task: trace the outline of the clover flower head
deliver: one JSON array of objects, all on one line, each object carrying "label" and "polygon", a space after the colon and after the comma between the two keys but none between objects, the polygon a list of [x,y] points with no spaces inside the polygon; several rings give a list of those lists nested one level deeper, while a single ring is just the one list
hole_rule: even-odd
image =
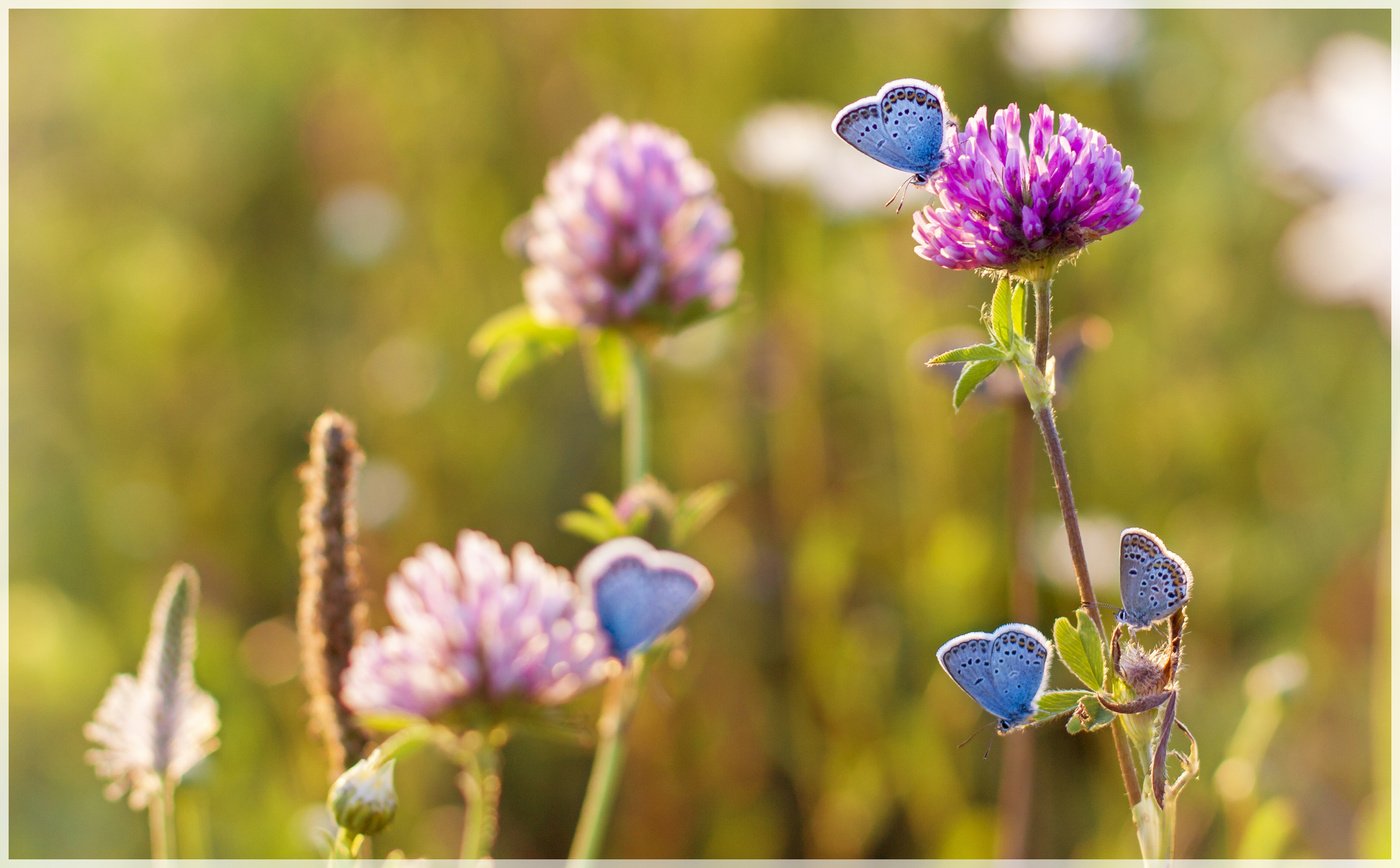
[{"label": "clover flower head", "polygon": [[610,115],[596,121],[548,171],[544,193],[526,216],[523,247],[531,266],[524,278],[524,292],[536,320],[549,325],[602,327],[648,322],[674,328],[733,304],[741,268],[740,254],[731,247],[734,235],[731,218],[716,194],[714,176],[706,166],[694,158],[686,141],[674,132],[649,123],[626,123]]},{"label": "clover flower head", "polygon": [[940,207],[927,206],[914,214],[915,254],[950,269],[998,272],[1025,277],[1048,277],[1060,262],[1077,256],[1089,243],[1131,225],[1143,211],[1133,173],[1101,133],[1084,126],[1068,114],[1056,114],[1043,104],[1030,117],[1029,150],[1021,137],[1021,112],[1015,102],[996,112],[989,126],[984,105],[966,124],[965,130],[951,139],[943,168],[929,179],[928,189],[940,198]]},{"label": "clover flower head", "polygon": [[352,652],[342,691],[343,700],[360,715],[380,714],[431,717],[469,700],[493,702],[515,699],[541,705],[560,704],[612,672],[608,639],[600,630],[596,611],[565,570],[549,565],[526,544],[518,544],[509,559],[497,543],[478,531],[463,531],[453,553],[429,543],[403,562],[386,591],[386,605],[395,624],[381,634],[365,633]]}]

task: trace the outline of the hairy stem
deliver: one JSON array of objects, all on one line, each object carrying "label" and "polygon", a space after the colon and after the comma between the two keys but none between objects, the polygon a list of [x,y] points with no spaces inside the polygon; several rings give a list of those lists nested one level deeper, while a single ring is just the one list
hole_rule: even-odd
[{"label": "hairy stem", "polygon": [[1036,311],[1035,328],[1035,364],[1042,373],[1046,370],[1049,354],[1051,315],[1050,305],[1052,280],[1048,278],[1042,281],[1033,282]]},{"label": "hairy stem", "polygon": [[464,829],[461,847],[461,859],[476,860],[489,857],[496,838],[499,821],[499,803],[501,792],[501,780],[499,770],[500,736],[494,731],[485,734],[475,749],[468,750],[464,757],[464,766],[459,782],[465,803]]},{"label": "hairy stem", "polygon": [[[1093,623],[1102,640],[1107,639],[1090,579],[1084,545],[1063,448],[1055,421],[1053,406],[1048,403],[1035,411],[1035,417],[1046,446],[1082,605],[1089,609]],[[1034,282],[1034,295],[1036,302],[1036,365],[1044,374],[1048,365],[1051,309],[1050,279]],[[1135,770],[1121,721],[1116,718],[1111,728],[1116,753],[1128,800],[1135,811],[1142,798],[1141,787]]]}]

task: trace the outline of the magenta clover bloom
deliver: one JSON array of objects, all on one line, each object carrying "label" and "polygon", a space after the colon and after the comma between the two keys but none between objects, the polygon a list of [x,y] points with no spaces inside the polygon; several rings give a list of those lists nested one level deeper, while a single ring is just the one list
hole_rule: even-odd
[{"label": "magenta clover bloom", "polygon": [[590,602],[564,569],[549,565],[526,544],[518,544],[508,559],[498,544],[480,532],[465,531],[459,535],[455,554],[431,543],[420,547],[390,580],[385,602],[395,624],[379,635],[366,632],[352,651],[341,697],[357,714],[431,717],[468,700],[519,700],[544,705],[560,704],[608,676],[618,664],[609,656],[609,641]]},{"label": "magenta clover bloom", "polygon": [[1071,116],[1061,113],[1057,132],[1054,113],[1043,104],[1031,116],[1028,153],[1022,141],[1019,108],[1013,103],[996,113],[989,128],[983,106],[949,144],[942,169],[931,178],[927,189],[940,197],[942,207],[927,206],[914,215],[915,254],[950,269],[979,269],[1038,279],[1049,277],[1060,262],[1074,257],[1093,241],[1131,225],[1143,211],[1132,171],[1101,133],[1084,126]]},{"label": "magenta clover bloom", "polygon": [[525,218],[524,249],[531,266],[523,278],[525,295],[535,318],[546,325],[581,326],[623,326],[644,321],[677,328],[699,317],[728,307],[735,299],[741,267],[740,253],[730,247],[734,236],[731,218],[716,194],[714,175],[693,156],[687,142],[676,133],[648,123],[627,123],[606,115],[585,131],[566,154],[549,168],[544,193]]}]

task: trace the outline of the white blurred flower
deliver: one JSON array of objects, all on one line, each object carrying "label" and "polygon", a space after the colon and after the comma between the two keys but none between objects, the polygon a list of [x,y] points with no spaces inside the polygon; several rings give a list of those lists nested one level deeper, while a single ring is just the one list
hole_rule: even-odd
[{"label": "white blurred flower", "polygon": [[[1115,601],[1119,598],[1119,541],[1122,529],[1128,525],[1121,518],[1105,515],[1080,514],[1080,529],[1083,540],[1087,567],[1096,592],[1103,606],[1117,608]],[[1034,537],[1029,548],[1038,573],[1051,583],[1072,589],[1077,587],[1073,565],[1067,544],[1063,520],[1058,514],[1048,514],[1035,521],[1032,530]]]},{"label": "white blurred flower", "polygon": [[340,256],[356,265],[368,265],[380,259],[390,251],[398,240],[403,224],[403,214],[398,199],[383,187],[369,183],[354,183],[335,188],[321,203],[317,217],[318,227],[325,243]]},{"label": "white blurred flower", "polygon": [[1130,9],[1040,9],[1013,9],[1009,14],[1002,50],[1009,62],[1023,73],[1032,74],[1089,71],[1105,72],[1119,68],[1132,58],[1139,47],[1142,29],[1141,12]]},{"label": "white blurred flower", "polygon": [[1315,203],[1295,219],[1282,235],[1278,256],[1285,271],[1310,297],[1327,302],[1363,301],[1372,305],[1381,317],[1388,320],[1390,309],[1390,165],[1390,50],[1379,41],[1357,34],[1343,34],[1330,39],[1319,49],[1305,80],[1280,90],[1258,104],[1247,118],[1248,141],[1261,172],[1280,194],[1296,201]]},{"label": "white blurred flower", "polygon": [[908,179],[908,173],[886,167],[856,151],[831,132],[831,119],[839,107],[804,103],[781,103],[767,106],[750,115],[741,126],[733,146],[734,166],[748,179],[761,185],[805,188],[828,213],[841,218],[883,211],[886,200]]}]

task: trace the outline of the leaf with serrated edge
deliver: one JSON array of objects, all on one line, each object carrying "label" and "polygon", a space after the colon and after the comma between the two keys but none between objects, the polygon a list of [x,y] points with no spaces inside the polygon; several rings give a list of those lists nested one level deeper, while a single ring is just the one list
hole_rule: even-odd
[{"label": "leaf with serrated edge", "polygon": [[993,344],[979,344],[957,348],[943,353],[930,359],[926,362],[927,366],[965,362],[993,360],[1005,360],[1009,357],[1005,350]]},{"label": "leaf with serrated edge", "polygon": [[996,370],[1001,362],[994,360],[967,362],[955,386],[954,393],[954,410],[959,409],[973,390]]}]

